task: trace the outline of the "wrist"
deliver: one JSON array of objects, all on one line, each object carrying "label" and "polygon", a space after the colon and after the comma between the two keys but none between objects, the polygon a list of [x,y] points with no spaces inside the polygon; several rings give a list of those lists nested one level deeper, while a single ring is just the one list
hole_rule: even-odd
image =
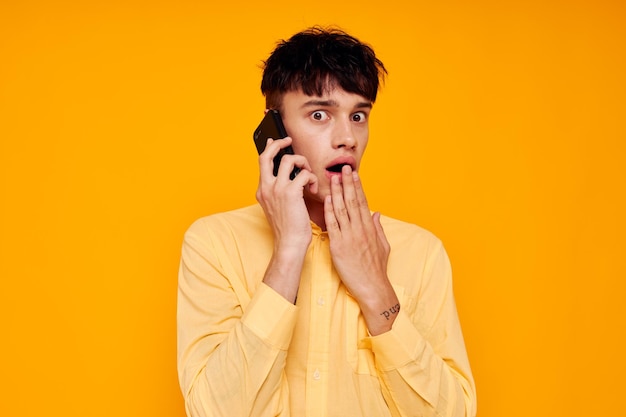
[{"label": "wrist", "polygon": [[370,291],[355,297],[361,310],[370,334],[374,336],[390,331],[401,307],[399,300],[392,287],[390,286],[376,291]]},{"label": "wrist", "polygon": [[287,247],[280,249],[276,248],[265,273],[263,282],[289,301],[295,303],[300,281],[300,278],[306,254],[306,249],[302,250],[296,247]]},{"label": "wrist", "polygon": [[290,239],[290,241],[280,240],[275,240],[274,247],[273,256],[278,260],[292,261],[304,258],[311,242],[311,238],[309,235],[307,238],[297,239]]}]

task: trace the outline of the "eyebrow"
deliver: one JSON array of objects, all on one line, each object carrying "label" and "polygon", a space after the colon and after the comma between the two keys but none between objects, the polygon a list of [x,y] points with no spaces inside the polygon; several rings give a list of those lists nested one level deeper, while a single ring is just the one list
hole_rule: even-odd
[{"label": "eyebrow", "polygon": [[[303,108],[315,106],[328,107],[339,107],[339,103],[335,100],[320,100],[314,99],[306,102],[300,107]],[[372,108],[372,102],[360,102],[356,104],[355,108]]]}]

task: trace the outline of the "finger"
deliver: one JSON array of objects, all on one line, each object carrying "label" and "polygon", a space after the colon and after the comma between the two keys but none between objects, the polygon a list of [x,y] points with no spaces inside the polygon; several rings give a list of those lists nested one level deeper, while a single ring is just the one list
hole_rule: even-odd
[{"label": "finger", "polygon": [[343,199],[351,222],[354,226],[358,220],[360,220],[361,216],[358,198],[354,183],[353,172],[350,166],[348,164],[342,168],[342,177]]},{"label": "finger", "polygon": [[371,214],[364,191],[358,174],[355,170],[352,174],[353,185],[354,187],[359,211],[365,233],[368,235],[375,233],[375,227],[373,223]]},{"label": "finger", "polygon": [[331,189],[332,205],[334,214],[337,222],[340,228],[347,231],[350,221],[343,197],[343,190],[338,176],[334,174],[331,178]]},{"label": "finger", "polygon": [[278,178],[283,179],[290,180],[290,174],[296,166],[302,170],[307,170],[311,171],[311,168],[306,157],[300,155],[296,155],[286,154],[281,158],[277,176]]},{"label": "finger", "polygon": [[309,191],[313,194],[317,194],[319,191],[319,180],[317,176],[311,172],[310,171],[310,175],[312,178],[308,181]]},{"label": "finger", "polygon": [[372,218],[377,235],[377,236],[379,240],[383,246],[387,251],[391,248],[385,234],[380,220],[380,216],[381,216],[380,212],[375,212],[372,216]]},{"label": "finger", "polygon": [[335,216],[332,200],[332,197],[329,195],[327,195],[324,200],[324,217],[327,231],[331,240],[339,231],[339,226]]},{"label": "finger", "polygon": [[268,173],[271,174],[273,173],[273,165],[271,161],[273,157],[270,154],[270,149],[269,149],[273,142],[273,139],[269,138],[268,137],[264,151],[259,155],[258,159],[260,174],[261,178],[267,177]]},{"label": "finger", "polygon": [[294,185],[303,188],[308,186],[311,193],[316,194],[318,191],[318,177],[314,173],[307,169],[302,169],[298,175],[292,180],[288,180]]},{"label": "finger", "polygon": [[285,137],[287,138],[276,140],[269,138],[267,141],[266,146],[264,150],[259,156],[259,164],[261,177],[266,178],[273,178],[273,172],[274,166],[273,161],[274,157],[278,154],[281,149],[285,148],[291,144],[292,140],[290,137]]},{"label": "finger", "polygon": [[370,211],[366,197],[358,174],[355,170],[352,174],[352,181],[355,192],[356,198],[360,212],[362,218],[370,218]]}]

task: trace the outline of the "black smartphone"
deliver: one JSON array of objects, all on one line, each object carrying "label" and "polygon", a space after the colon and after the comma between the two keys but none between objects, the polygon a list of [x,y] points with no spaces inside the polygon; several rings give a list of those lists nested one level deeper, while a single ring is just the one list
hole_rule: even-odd
[{"label": "black smartphone", "polygon": [[[264,151],[268,138],[277,139],[281,139],[287,136],[280,114],[277,110],[272,109],[267,112],[259,125],[254,132],[253,137],[258,153],[260,154]],[[289,146],[286,148],[282,149],[276,156],[273,161],[274,166],[273,171],[274,176],[277,176],[280,162],[282,158],[285,154],[294,154],[293,148]],[[301,169],[295,166],[290,175],[290,179],[294,179]]]}]

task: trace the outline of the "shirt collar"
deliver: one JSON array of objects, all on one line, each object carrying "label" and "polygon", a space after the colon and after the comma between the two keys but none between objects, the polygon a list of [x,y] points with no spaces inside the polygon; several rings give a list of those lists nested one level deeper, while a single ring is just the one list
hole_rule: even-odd
[{"label": "shirt collar", "polygon": [[313,235],[316,236],[322,235],[323,234],[327,232],[322,231],[321,227],[312,221],[310,221],[311,226]]}]

